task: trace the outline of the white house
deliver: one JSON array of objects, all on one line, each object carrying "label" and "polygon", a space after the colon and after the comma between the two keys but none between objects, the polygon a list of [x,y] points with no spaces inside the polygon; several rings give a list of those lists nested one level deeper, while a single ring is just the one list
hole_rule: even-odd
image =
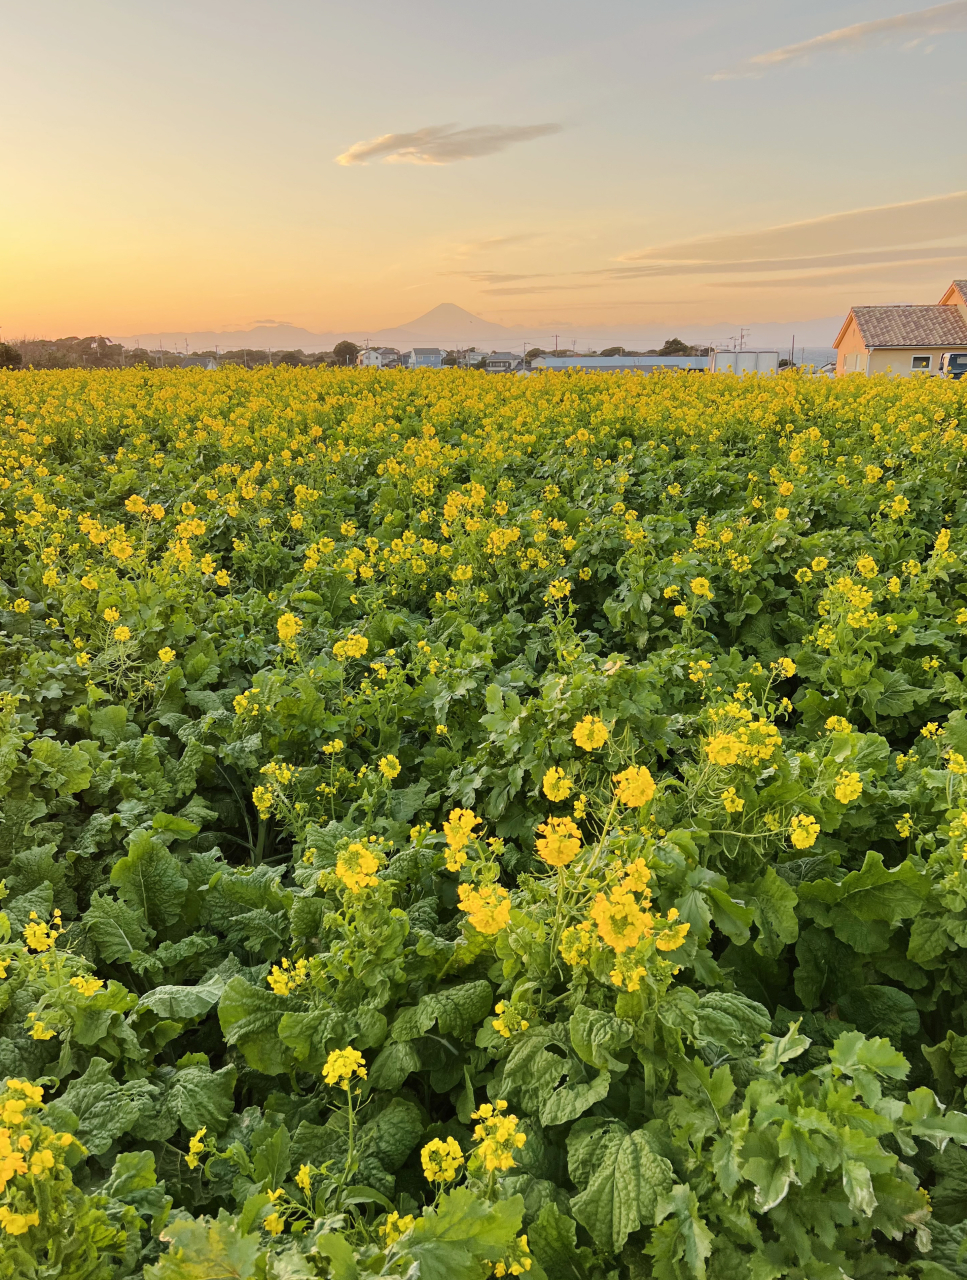
[{"label": "white house", "polygon": [[400,352],[396,349],[381,347],[376,348],[365,348],[358,353],[356,363],[362,367],[391,368],[400,366],[401,360]]},{"label": "white house", "polygon": [[512,352],[504,351],[495,351],[486,357],[485,371],[492,373],[503,372],[512,372],[522,367],[523,359]]}]

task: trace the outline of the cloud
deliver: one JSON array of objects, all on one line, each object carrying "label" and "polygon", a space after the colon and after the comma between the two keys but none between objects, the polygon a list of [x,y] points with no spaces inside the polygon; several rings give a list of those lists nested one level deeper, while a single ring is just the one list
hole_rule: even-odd
[{"label": "cloud", "polygon": [[962,236],[967,225],[967,190],[917,201],[860,209],[763,229],[665,244],[622,255],[621,262],[686,263],[702,264],[756,262],[772,259],[800,258],[901,246],[910,246]]},{"label": "cloud", "polygon": [[457,246],[453,255],[462,258],[479,254],[485,254],[511,246],[534,241],[540,239],[540,233],[533,232],[486,238]]},{"label": "cloud", "polygon": [[[754,274],[784,270],[807,271],[823,268],[844,272],[859,267],[874,265],[879,267],[911,263],[922,263],[929,260],[950,261],[952,247],[937,248],[907,248],[850,252],[839,254],[713,262],[643,263],[639,265],[604,268],[584,274],[604,275],[616,280],[707,274]],[[967,246],[963,247],[961,256],[967,252]]]},{"label": "cloud", "polygon": [[792,62],[801,62],[813,55],[841,49],[856,50],[898,34],[912,35],[914,42],[928,36],[967,29],[967,0],[951,0],[926,9],[865,22],[834,30],[800,43],[786,46],[755,56],[737,68],[717,73],[710,78],[714,80],[757,77],[774,68]]},{"label": "cloud", "polygon": [[530,125],[485,125],[459,129],[453,124],[430,126],[408,133],[387,134],[371,140],[357,142],[336,158],[336,163],[346,166],[366,164],[371,160],[379,160],[385,163],[403,163],[423,165],[443,165],[497,153],[517,143],[528,141],[560,132],[564,126],[554,123]]}]

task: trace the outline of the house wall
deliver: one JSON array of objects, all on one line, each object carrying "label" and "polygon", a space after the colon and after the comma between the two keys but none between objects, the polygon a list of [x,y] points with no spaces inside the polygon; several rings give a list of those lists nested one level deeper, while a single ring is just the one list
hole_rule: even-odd
[{"label": "house wall", "polygon": [[836,372],[837,376],[855,372],[866,372],[867,348],[861,334],[855,318],[851,317],[849,324],[838,347]]},{"label": "house wall", "polygon": [[946,351],[958,349],[947,346],[936,346],[934,347],[890,349],[886,348],[874,348],[869,359],[869,374],[890,372],[894,376],[910,376],[912,372],[912,357],[929,355],[931,359],[930,373],[934,374],[938,372],[940,356]]}]

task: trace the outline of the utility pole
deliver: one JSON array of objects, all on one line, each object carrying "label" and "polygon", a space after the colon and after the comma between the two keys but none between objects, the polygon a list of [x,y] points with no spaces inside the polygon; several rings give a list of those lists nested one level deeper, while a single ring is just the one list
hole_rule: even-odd
[{"label": "utility pole", "polygon": [[740,328],[739,343],[739,351],[744,350],[745,339],[751,330],[748,328]]},{"label": "utility pole", "polygon": [[554,349],[556,355],[558,348],[558,334],[553,335],[554,339]]},{"label": "utility pole", "polygon": [[794,367],[795,362],[794,358],[795,352],[795,334],[793,334],[790,348],[789,359],[790,367]]}]

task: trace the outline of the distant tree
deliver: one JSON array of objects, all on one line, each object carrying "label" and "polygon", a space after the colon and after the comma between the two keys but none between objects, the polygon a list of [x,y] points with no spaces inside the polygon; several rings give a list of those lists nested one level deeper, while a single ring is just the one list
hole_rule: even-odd
[{"label": "distant tree", "polygon": [[525,360],[530,361],[549,354],[546,350],[536,347],[526,351]]},{"label": "distant tree", "polygon": [[693,348],[678,338],[672,338],[667,340],[657,354],[661,356],[687,356],[693,354]]},{"label": "distant tree", "polygon": [[302,366],[305,362],[305,353],[300,349],[296,350],[283,351],[276,354],[271,362],[276,365],[284,365],[293,367]]},{"label": "distant tree", "polygon": [[454,367],[458,365],[459,361],[458,353],[454,350],[449,350],[443,358],[442,361],[442,365],[446,367]]},{"label": "distant tree", "polygon": [[333,350],[333,355],[337,364],[342,365],[350,365],[355,363],[357,355],[361,349],[357,344],[347,340],[342,340],[336,344]]},{"label": "distant tree", "polygon": [[16,348],[10,344],[4,342],[0,342],[0,368],[12,369],[21,367],[23,360],[22,353]]},{"label": "distant tree", "polygon": [[627,354],[624,347],[619,346],[604,348],[599,354],[603,357],[612,357]]}]

